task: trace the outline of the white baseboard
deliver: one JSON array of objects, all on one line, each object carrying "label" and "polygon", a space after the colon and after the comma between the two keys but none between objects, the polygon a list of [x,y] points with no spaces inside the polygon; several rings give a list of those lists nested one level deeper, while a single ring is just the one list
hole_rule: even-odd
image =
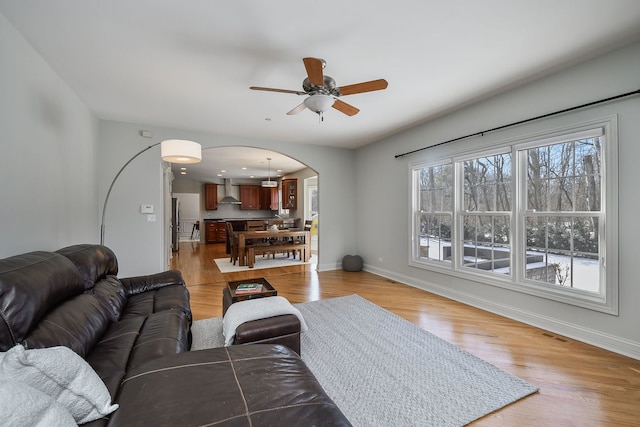
[{"label": "white baseboard", "polygon": [[329,271],[341,269],[341,263],[337,263],[333,264],[332,263],[329,263],[325,264],[318,264],[316,268],[316,270],[320,272],[325,271]]},{"label": "white baseboard", "polygon": [[518,309],[500,304],[475,296],[449,289],[427,281],[420,281],[414,278],[391,272],[365,263],[364,270],[383,277],[411,286],[496,314],[536,327],[608,350],[623,355],[640,360],[640,343],[611,335],[575,324],[562,321],[530,311]]}]

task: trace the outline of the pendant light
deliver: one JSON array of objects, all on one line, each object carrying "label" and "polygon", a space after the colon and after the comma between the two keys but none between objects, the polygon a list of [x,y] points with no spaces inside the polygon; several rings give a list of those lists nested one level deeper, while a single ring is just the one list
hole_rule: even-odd
[{"label": "pendant light", "polygon": [[278,185],[276,181],[271,181],[270,174],[270,164],[271,158],[267,158],[268,162],[268,175],[269,173],[267,181],[262,181],[261,184],[262,187],[266,187],[270,188],[277,187],[277,185]]}]

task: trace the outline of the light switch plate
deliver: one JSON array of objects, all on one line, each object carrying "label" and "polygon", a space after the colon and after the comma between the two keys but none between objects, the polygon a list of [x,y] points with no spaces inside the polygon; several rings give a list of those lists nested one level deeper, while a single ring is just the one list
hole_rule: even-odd
[{"label": "light switch plate", "polygon": [[141,213],[146,214],[152,214],[154,211],[154,209],[153,205],[141,205],[140,210]]},{"label": "light switch plate", "polygon": [[156,215],[150,214],[152,215],[147,215],[147,222],[156,222]]}]

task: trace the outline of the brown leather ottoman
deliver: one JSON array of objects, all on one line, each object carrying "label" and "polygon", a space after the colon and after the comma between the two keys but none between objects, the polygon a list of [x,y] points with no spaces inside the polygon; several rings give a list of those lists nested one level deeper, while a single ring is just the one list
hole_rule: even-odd
[{"label": "brown leather ottoman", "polygon": [[[297,316],[290,314],[286,314],[245,322],[238,326],[235,331],[233,345],[248,344],[281,344],[300,354],[300,343],[301,323]],[[228,288],[223,289],[223,307],[228,308],[231,304],[231,296]]]},{"label": "brown leather ottoman", "polygon": [[280,344],[286,346],[300,355],[300,338],[301,326],[300,321],[297,316],[290,314],[286,315],[277,316],[246,322],[240,325],[236,330],[236,334],[234,340],[234,345],[243,344]]}]

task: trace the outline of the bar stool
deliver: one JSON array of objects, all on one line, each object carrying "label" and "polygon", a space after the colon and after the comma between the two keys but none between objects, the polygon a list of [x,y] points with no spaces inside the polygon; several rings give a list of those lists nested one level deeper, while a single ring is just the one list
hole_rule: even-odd
[{"label": "bar stool", "polygon": [[200,225],[199,221],[196,221],[193,225],[192,231],[191,234],[191,240],[193,240],[195,233],[196,238],[200,239],[199,238],[200,234]]}]

